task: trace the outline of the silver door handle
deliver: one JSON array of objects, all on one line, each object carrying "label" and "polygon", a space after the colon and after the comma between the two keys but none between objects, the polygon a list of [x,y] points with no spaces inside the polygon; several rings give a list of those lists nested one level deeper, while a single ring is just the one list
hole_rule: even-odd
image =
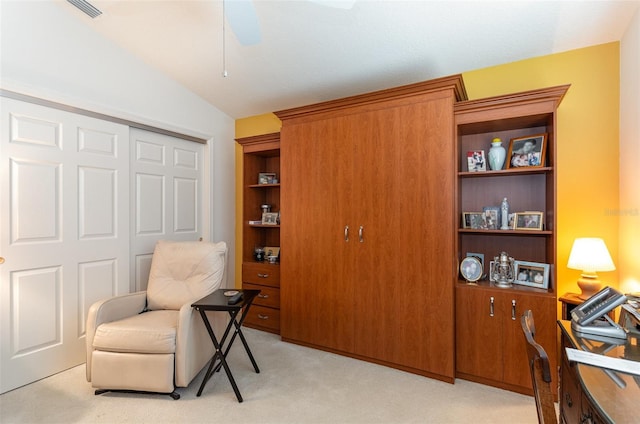
[{"label": "silver door handle", "polygon": [[516,300],[512,300],[512,320],[516,320]]},{"label": "silver door handle", "polygon": [[348,242],[349,240],[349,227],[347,224],[344,229],[344,238],[345,242]]},{"label": "silver door handle", "polygon": [[494,297],[490,297],[490,317],[493,317],[494,315]]},{"label": "silver door handle", "polygon": [[364,229],[362,225],[361,227],[360,225],[358,234],[359,236],[359,242],[362,243],[364,242],[363,233]]}]

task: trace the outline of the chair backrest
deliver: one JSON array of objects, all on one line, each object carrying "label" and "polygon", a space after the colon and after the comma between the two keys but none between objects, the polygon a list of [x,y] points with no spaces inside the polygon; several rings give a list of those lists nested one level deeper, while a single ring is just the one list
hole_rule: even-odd
[{"label": "chair backrest", "polygon": [[524,335],[527,345],[528,363],[531,374],[532,382],[535,398],[539,423],[550,424],[558,424],[558,419],[554,405],[553,394],[551,388],[551,374],[548,357],[543,347],[535,341],[535,328],[533,314],[531,310],[526,310],[521,318],[521,323]]},{"label": "chair backrest", "polygon": [[224,242],[215,243],[194,241],[177,242],[161,240],[156,243],[152,259],[147,290],[147,308],[151,310],[167,309],[178,310],[186,303],[195,301],[209,294],[220,287],[225,273],[227,247]]}]

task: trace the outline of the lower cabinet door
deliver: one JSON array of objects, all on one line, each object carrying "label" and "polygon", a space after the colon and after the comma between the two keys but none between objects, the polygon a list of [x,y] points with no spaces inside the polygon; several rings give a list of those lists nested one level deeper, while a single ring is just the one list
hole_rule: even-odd
[{"label": "lower cabinet door", "polygon": [[499,308],[500,304],[494,296],[487,292],[476,287],[467,287],[459,285],[456,290],[456,372],[472,376],[498,381],[502,379],[503,372],[502,351],[503,347],[502,336],[502,314]]}]

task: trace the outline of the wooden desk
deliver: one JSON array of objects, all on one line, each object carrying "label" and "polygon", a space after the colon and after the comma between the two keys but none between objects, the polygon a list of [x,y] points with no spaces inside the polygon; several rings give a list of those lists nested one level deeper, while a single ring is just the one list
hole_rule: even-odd
[{"label": "wooden desk", "polygon": [[571,328],[570,321],[563,320],[558,322],[562,334],[560,370],[560,414],[562,422],[569,424],[585,422],[600,423],[634,423],[639,421],[638,404],[640,400],[640,377],[622,373],[617,371],[611,377],[601,368],[579,363],[568,363],[565,348],[568,347],[605,354],[611,356],[640,361],[640,340],[635,337],[630,337],[621,345],[609,345],[577,336]]}]

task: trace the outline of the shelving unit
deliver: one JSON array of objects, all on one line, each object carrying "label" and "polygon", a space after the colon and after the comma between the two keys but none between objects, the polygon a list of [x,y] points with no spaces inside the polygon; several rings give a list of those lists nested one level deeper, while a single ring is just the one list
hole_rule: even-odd
[{"label": "shelving unit", "polygon": [[[549,289],[540,289],[515,285],[511,288],[497,288],[486,279],[472,285],[458,277],[455,282],[456,300],[456,376],[462,378],[523,393],[532,394],[529,371],[526,365],[526,350],[520,325],[520,317],[525,310],[531,309],[534,314],[537,332],[536,337],[550,356],[552,369],[556,368],[557,360],[556,323],[556,272],[555,268],[556,248],[556,110],[569,85],[458,103],[454,105],[458,164],[456,191],[456,202],[460,225],[456,232],[456,247],[459,261],[469,253],[483,253],[485,263],[484,273],[489,274],[489,262],[503,251],[516,260],[551,264]],[[507,151],[510,139],[536,135],[547,133],[546,157],[543,166],[474,172],[467,172],[467,152],[473,150],[489,150],[493,138],[500,137]],[[544,213],[543,230],[490,230],[461,228],[462,212],[481,212],[485,206],[499,206],[505,196],[508,200],[511,212],[538,211]]]},{"label": "shelving unit", "polygon": [[243,199],[242,274],[242,289],[257,289],[262,291],[255,299],[249,315],[245,320],[246,326],[279,334],[280,328],[280,263],[257,262],[254,257],[255,247],[280,247],[280,225],[250,224],[249,221],[259,221],[262,217],[261,204],[271,204],[271,212],[280,212],[280,183],[272,184],[258,184],[259,172],[275,173],[280,179],[280,133],[273,133],[264,135],[243,138],[235,140],[243,147]]}]

